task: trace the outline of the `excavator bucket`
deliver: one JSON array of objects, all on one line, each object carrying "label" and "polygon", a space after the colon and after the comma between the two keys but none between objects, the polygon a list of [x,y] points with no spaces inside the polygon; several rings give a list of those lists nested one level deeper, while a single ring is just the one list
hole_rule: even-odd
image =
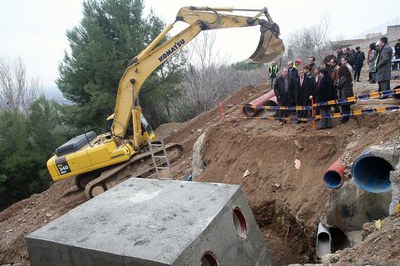
[{"label": "excavator bucket", "polygon": [[269,24],[261,25],[261,33],[260,40],[256,50],[249,58],[247,61],[249,63],[268,63],[273,61],[277,59],[284,53],[285,49],[283,42],[279,37],[279,29],[278,25],[274,23],[271,27]]}]

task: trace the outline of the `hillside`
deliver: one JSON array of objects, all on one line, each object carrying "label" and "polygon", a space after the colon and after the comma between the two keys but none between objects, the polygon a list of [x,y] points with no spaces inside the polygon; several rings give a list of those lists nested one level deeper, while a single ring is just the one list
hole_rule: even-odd
[{"label": "hillside", "polygon": [[[249,119],[239,119],[242,115],[239,106],[228,106],[247,103],[269,90],[269,86],[263,85],[244,87],[223,102],[225,115],[230,117],[225,124],[221,118],[218,107],[206,112],[187,122],[166,124],[157,129],[158,134],[168,142],[178,142],[184,146],[184,157],[172,166],[176,179],[182,179],[192,172],[193,145],[200,136],[206,132],[206,137],[202,153],[202,160],[205,166],[204,172],[194,181],[239,184],[244,191],[276,264],[281,265],[316,262],[315,245],[318,222],[325,213],[327,199],[331,191],[323,184],[322,177],[325,170],[345,152],[349,162],[370,145],[388,142],[400,144],[400,112],[393,112],[353,117],[347,124],[340,124],[335,120],[333,129],[313,132],[310,123],[304,124],[289,123],[282,126],[276,121]],[[84,194],[75,188],[73,180],[66,180],[53,184],[48,190],[17,203],[0,213],[0,264],[9,264],[16,263],[29,264],[24,236],[62,215],[71,209],[86,201]],[[331,259],[330,263],[338,263],[345,262],[349,265],[359,265],[372,255],[383,261],[400,260],[400,247],[397,242],[383,240],[389,235],[398,242],[400,217],[394,216],[384,220],[384,230],[374,230],[369,234],[373,238],[354,248],[337,252]],[[371,90],[374,86],[360,82],[355,89],[357,94]],[[301,160],[301,167],[295,167],[295,160]],[[361,104],[351,108],[358,109],[366,107]],[[379,243],[379,249],[374,248]]]}]

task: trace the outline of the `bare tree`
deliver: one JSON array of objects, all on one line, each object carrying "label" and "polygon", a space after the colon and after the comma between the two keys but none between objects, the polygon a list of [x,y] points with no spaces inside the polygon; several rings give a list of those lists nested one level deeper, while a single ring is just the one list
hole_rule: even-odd
[{"label": "bare tree", "polygon": [[213,66],[218,67],[222,65],[225,65],[229,58],[227,54],[222,54],[221,50],[215,48],[216,36],[216,32],[210,31],[202,31],[198,37],[194,39],[188,46],[187,50],[188,56],[187,65],[193,65],[199,69],[204,69]]},{"label": "bare tree", "polygon": [[240,71],[227,64],[228,57],[220,53],[220,51],[215,49],[215,33],[211,32],[204,32],[200,38],[193,40],[193,42],[188,48],[188,56],[185,79],[181,85],[183,88],[183,98],[175,103],[175,109],[178,113],[183,105],[190,105],[194,110],[194,114],[196,115],[208,110],[216,105],[219,99],[224,99],[243,86],[253,84],[261,83],[261,71]]},{"label": "bare tree", "polygon": [[287,51],[286,55],[284,59],[285,62],[293,60],[299,57],[303,59],[308,60],[308,56],[313,56],[316,58],[317,64],[322,63],[324,58],[329,53],[330,47],[328,38],[329,20],[329,16],[326,15],[316,24],[309,27],[293,33],[289,36],[287,43]]},{"label": "bare tree", "polygon": [[6,110],[25,111],[29,106],[39,95],[41,84],[38,78],[27,81],[26,67],[20,57],[14,60],[10,60],[6,58],[0,58],[0,110]]}]

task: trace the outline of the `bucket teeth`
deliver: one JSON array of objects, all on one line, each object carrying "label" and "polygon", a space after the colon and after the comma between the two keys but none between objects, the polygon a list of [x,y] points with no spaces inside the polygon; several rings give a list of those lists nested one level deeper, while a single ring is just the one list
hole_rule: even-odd
[{"label": "bucket teeth", "polygon": [[268,28],[263,25],[261,27],[261,35],[259,43],[255,52],[251,55],[247,61],[249,63],[267,63],[277,59],[284,53],[285,49],[283,42],[279,37],[279,28],[275,23],[276,27]]}]

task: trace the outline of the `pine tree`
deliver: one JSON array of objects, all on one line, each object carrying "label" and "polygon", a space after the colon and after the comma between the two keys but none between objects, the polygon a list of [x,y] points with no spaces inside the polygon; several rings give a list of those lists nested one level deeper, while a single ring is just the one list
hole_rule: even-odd
[{"label": "pine tree", "polygon": [[[113,113],[118,83],[130,60],[146,48],[149,43],[160,33],[164,26],[163,22],[152,13],[147,17],[143,16],[144,5],[142,0],[105,0],[101,1],[90,0],[83,2],[83,18],[80,25],[66,32],[70,43],[71,53],[65,53],[63,61],[59,66],[60,77],[57,81],[58,88],[63,92],[64,96],[75,103],[70,109],[71,119],[77,127],[86,130],[90,128],[105,130],[105,121],[108,116]],[[142,90],[141,101],[144,112],[150,114],[149,121],[158,124],[168,120],[166,108],[160,108],[163,104],[163,95],[169,88],[159,85],[172,80],[179,83],[180,73],[179,69],[171,75],[164,76],[153,74],[145,84]],[[182,63],[176,61],[176,66]]]},{"label": "pine tree", "polygon": [[28,197],[34,193],[38,193],[48,188],[51,182],[51,178],[47,171],[46,162],[56,147],[67,140],[69,131],[65,125],[60,106],[54,102],[50,102],[43,97],[41,97],[32,103],[26,113],[12,110],[6,111],[0,113],[0,210],[17,201]]}]

